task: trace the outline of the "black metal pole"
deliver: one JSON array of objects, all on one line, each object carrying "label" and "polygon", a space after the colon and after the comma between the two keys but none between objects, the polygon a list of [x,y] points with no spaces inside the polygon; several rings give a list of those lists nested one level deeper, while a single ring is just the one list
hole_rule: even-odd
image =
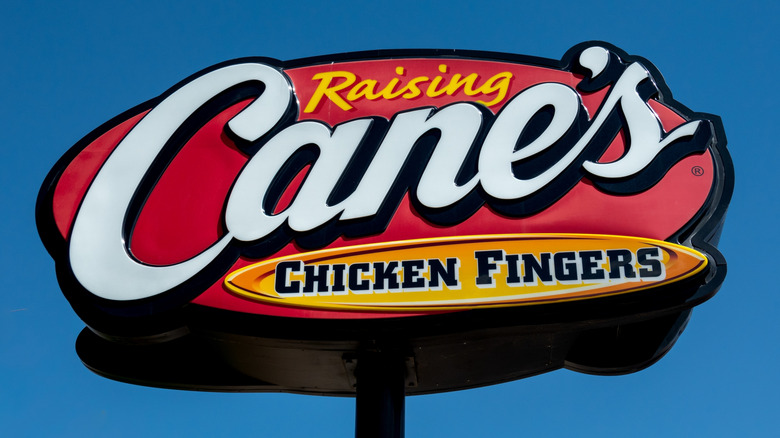
[{"label": "black metal pole", "polygon": [[356,378],[356,421],[355,438],[404,438],[405,370],[404,357],[398,353],[390,352],[365,352],[358,356],[355,374]]}]

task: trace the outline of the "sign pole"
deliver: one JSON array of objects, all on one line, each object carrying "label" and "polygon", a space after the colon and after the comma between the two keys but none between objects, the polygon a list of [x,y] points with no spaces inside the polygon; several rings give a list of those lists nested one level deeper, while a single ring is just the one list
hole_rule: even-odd
[{"label": "sign pole", "polygon": [[356,423],[355,438],[404,438],[405,373],[404,358],[396,352],[378,351],[360,353],[357,359],[357,366],[355,371],[356,381]]}]

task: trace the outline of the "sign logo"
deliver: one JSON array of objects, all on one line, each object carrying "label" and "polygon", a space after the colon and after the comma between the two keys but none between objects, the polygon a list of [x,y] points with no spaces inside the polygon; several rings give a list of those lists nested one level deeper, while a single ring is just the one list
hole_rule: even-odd
[{"label": "sign logo", "polygon": [[675,102],[653,64],[603,43],[586,43],[571,49],[560,61],[484,52],[408,51],[359,53],[284,62],[263,58],[246,58],[215,65],[186,79],[163,94],[111,120],[80,141],[52,170],[39,195],[37,214],[41,236],[57,262],[63,289],[82,317],[110,328],[110,317],[167,314],[188,305],[260,315],[322,319],[369,319],[422,316],[447,311],[546,304],[674,289],[674,284],[687,284],[682,300],[693,304],[713,294],[725,276],[725,262],[711,242],[716,239],[731,192],[731,167],[719,118],[691,111]]}]

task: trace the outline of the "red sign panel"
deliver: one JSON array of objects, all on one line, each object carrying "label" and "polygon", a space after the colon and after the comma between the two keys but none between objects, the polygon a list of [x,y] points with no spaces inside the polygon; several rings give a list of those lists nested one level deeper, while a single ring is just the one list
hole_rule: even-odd
[{"label": "red sign panel", "polygon": [[713,245],[731,192],[731,167],[718,117],[691,111],[674,101],[654,66],[605,44],[582,44],[557,61],[485,52],[431,51],[372,52],[283,62],[261,58],[246,58],[213,66],[188,78],[160,96],[118,116],[83,139],[54,167],[39,196],[38,219],[42,237],[58,264],[63,290],[88,325],[106,334],[132,332],[159,315],[162,320],[184,308],[194,306],[261,316],[313,320],[376,320],[498,308],[524,307],[625,296],[628,301],[686,285],[677,305],[689,307],[714,293],[725,275],[725,263]]}]

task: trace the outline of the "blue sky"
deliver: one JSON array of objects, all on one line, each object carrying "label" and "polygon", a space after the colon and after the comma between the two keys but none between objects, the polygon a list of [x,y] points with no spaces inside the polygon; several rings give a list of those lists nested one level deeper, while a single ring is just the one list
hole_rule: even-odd
[{"label": "blue sky", "polygon": [[622,1],[595,5],[578,2],[376,2],[276,2],[153,2],[112,6],[104,2],[76,2],[67,6],[56,2],[6,1],[0,8],[0,76],[3,86],[0,139],[0,191],[2,247],[0,254],[0,423],[9,436],[306,436],[331,437],[352,436],[354,424],[354,399],[280,394],[223,394],[174,391],[133,386],[98,377],[81,365],[73,346],[82,325],[59,290],[52,262],[36,233],[33,208],[40,185],[54,162],[79,139],[110,118],[162,92],[185,77],[215,63],[247,55],[286,59],[359,50],[406,48],[455,48],[517,53],[557,59],[579,41],[604,40],[655,63],[677,99],[691,109],[721,115],[736,170],[736,187],[719,247],[729,261],[728,276],[718,295],[695,309],[688,327],[669,354],[654,366],[635,374],[617,377],[590,376],[564,370],[501,385],[459,392],[406,398],[406,429],[408,437],[431,436],[769,436],[775,432],[780,384],[776,364],[780,358],[779,297],[773,276],[778,239],[776,218],[780,210],[776,180],[780,154],[776,141],[779,6],[771,2],[665,1],[630,5]]}]

